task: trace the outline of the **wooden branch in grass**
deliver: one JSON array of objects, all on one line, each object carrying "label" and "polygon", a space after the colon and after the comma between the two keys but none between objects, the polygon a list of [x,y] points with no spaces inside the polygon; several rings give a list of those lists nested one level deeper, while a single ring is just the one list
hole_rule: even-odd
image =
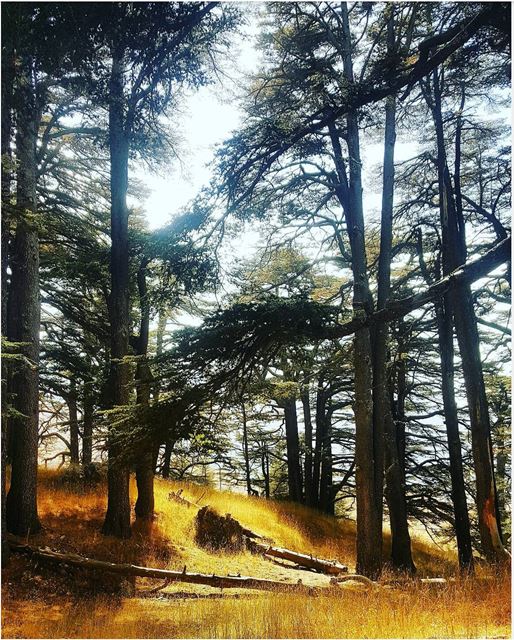
[{"label": "wooden branch in grass", "polygon": [[298,553],[288,549],[273,547],[272,546],[248,540],[248,547],[252,550],[263,554],[267,556],[275,557],[287,560],[295,563],[301,566],[331,575],[337,575],[348,572],[348,567],[335,561],[326,560],[314,557],[310,555]]},{"label": "wooden branch in grass", "polygon": [[312,595],[319,593],[322,589],[305,585],[300,581],[293,583],[236,575],[221,576],[196,573],[187,573],[186,567],[181,571],[174,571],[140,566],[129,564],[119,564],[88,558],[77,554],[56,552],[46,548],[38,548],[10,539],[10,551],[27,554],[39,561],[93,571],[97,571],[126,576],[132,576],[165,580],[171,583],[176,582],[205,585],[216,588],[244,588],[278,592],[291,592]]}]

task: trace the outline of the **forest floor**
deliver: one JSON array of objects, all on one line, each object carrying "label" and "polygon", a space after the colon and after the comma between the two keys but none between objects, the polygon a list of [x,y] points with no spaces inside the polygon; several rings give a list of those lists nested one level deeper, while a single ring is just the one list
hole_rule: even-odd
[{"label": "forest floor", "polygon": [[[2,637],[7,638],[479,638],[509,638],[511,613],[510,576],[498,574],[488,581],[458,579],[436,588],[412,582],[399,588],[383,587],[371,590],[352,581],[320,596],[273,593],[239,589],[224,590],[176,583],[157,593],[144,595],[143,590],[155,585],[138,577],[135,595],[105,594],[105,576],[99,576],[97,583],[64,570],[35,569],[28,558],[14,553],[9,564],[2,572]],[[194,543],[194,521],[197,510],[168,500],[169,492],[182,488],[184,497],[202,506],[209,505],[222,514],[229,513],[246,527],[273,540],[276,545],[345,563],[354,571],[355,523],[350,520],[332,518],[293,504],[215,490],[201,486],[156,479],[156,521],[146,526],[134,522],[132,538],[125,542],[99,534],[105,509],[105,486],[87,490],[63,483],[61,473],[41,470],[39,500],[43,532],[31,537],[30,544],[78,553],[94,558],[178,570],[223,575],[228,573],[296,582],[300,577],[305,584],[328,585],[329,577],[275,563],[246,551],[238,553],[208,552]],[[414,558],[421,576],[450,576],[455,574],[455,555],[418,540],[414,542]]]}]

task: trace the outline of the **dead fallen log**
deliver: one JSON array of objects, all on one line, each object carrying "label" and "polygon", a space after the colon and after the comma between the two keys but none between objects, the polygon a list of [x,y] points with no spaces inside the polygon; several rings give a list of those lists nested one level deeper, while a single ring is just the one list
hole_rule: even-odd
[{"label": "dead fallen log", "polygon": [[243,588],[279,592],[291,592],[315,595],[321,592],[324,588],[305,586],[300,579],[297,583],[291,583],[238,575],[219,576],[187,572],[186,567],[181,571],[174,571],[134,565],[130,564],[120,564],[88,558],[77,554],[56,552],[48,548],[39,548],[11,540],[10,545],[11,551],[26,554],[40,561],[77,568],[90,571],[111,573],[121,575],[166,580],[170,582],[179,582],[204,585],[222,589],[231,588]]},{"label": "dead fallen log", "polygon": [[248,547],[255,552],[261,553],[267,556],[275,557],[293,562],[301,566],[331,575],[337,575],[348,572],[348,567],[335,561],[333,561],[317,558],[310,555],[295,552],[288,549],[280,548],[248,540]]}]

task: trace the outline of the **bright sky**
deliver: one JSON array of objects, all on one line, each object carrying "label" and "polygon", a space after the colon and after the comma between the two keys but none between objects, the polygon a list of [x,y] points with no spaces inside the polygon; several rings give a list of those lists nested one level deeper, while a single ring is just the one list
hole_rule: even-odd
[{"label": "bright sky", "polygon": [[[203,87],[185,98],[181,113],[174,124],[182,140],[179,148],[180,158],[166,171],[161,170],[158,175],[143,171],[137,175],[152,191],[146,202],[147,219],[151,228],[160,227],[197,195],[201,188],[209,182],[210,170],[207,165],[213,160],[216,145],[221,144],[242,123],[243,113],[237,104],[237,98],[242,96],[246,82],[245,75],[253,73],[258,69],[260,56],[255,46],[257,31],[256,21],[250,18],[251,22],[244,29],[243,37],[239,37],[235,40],[231,54],[232,59],[222,64],[227,77],[221,78],[220,83],[209,87]],[[244,9],[253,12],[257,7]]]}]

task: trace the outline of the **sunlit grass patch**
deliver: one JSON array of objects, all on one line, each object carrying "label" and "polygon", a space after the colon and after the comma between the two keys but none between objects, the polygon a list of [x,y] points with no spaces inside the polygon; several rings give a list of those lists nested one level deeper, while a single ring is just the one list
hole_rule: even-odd
[{"label": "sunlit grass patch", "polygon": [[[433,588],[414,582],[403,588],[380,587],[371,591],[353,582],[318,597],[239,590],[218,590],[206,586],[174,584],[155,597],[127,597],[82,592],[69,576],[53,578],[37,574],[25,559],[15,556],[9,568],[4,571],[3,598],[3,637],[87,638],[300,638],[309,637],[332,638],[465,638],[510,636],[510,581],[508,575],[499,575],[493,581],[459,580]],[[277,545],[338,560],[354,568],[355,530],[354,521],[325,516],[299,505],[226,492],[198,485],[155,479],[156,519],[150,523],[133,522],[133,537],[126,542],[100,534],[106,504],[104,484],[89,489],[61,483],[58,471],[43,470],[40,474],[39,511],[45,530],[33,538],[33,543],[118,562],[130,562],[144,565],[206,573],[251,575],[293,581],[299,577],[327,586],[328,577],[287,568],[245,551],[236,553],[213,552],[197,547],[194,542],[197,507],[209,505],[222,514],[229,513],[248,528],[273,540]],[[455,554],[423,541],[414,541],[414,556],[422,575],[448,575],[455,566]],[[198,505],[189,508],[168,499],[169,492],[181,489],[185,498]],[[137,594],[156,583],[137,579]],[[132,480],[131,497],[137,494]]]}]

